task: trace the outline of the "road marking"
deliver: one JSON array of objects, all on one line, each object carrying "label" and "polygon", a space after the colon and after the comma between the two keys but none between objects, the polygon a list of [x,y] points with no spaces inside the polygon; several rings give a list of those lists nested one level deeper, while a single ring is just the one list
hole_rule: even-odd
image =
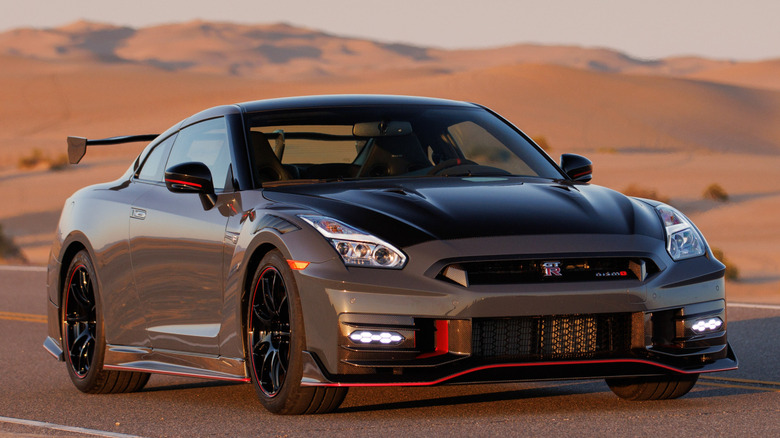
[{"label": "road marking", "polygon": [[0,265],[0,271],[5,271],[28,272],[47,272],[47,267],[41,266],[33,266],[11,265]]},{"label": "road marking", "polygon": [[772,386],[776,386],[780,390],[780,382],[766,381],[755,380],[738,378],[722,378],[718,377],[702,376],[701,378],[706,380],[719,381],[740,383],[744,383],[760,385]]},{"label": "road marking", "polygon": [[9,423],[42,428],[90,435],[106,437],[127,438],[140,438],[139,436],[91,429],[61,425],[53,423],[43,422],[31,420],[27,420],[0,416],[0,422]]},{"label": "road marking", "polygon": [[716,387],[731,388],[744,389],[765,391],[772,392],[780,392],[780,389],[772,388],[767,388],[758,386],[738,385],[729,384],[725,384],[706,382],[700,382],[701,385],[708,386]]},{"label": "road marking", "polygon": [[45,315],[31,314],[8,312],[0,311],[0,319],[19,321],[27,322],[46,323],[48,318]]},{"label": "road marking", "polygon": [[728,302],[727,307],[745,308],[766,309],[776,310],[780,310],[780,305],[764,304],[742,303],[736,303]]}]

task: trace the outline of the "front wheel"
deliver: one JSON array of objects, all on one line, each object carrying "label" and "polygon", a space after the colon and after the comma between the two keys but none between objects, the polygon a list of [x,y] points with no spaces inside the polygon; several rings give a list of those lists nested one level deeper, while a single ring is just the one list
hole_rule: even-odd
[{"label": "front wheel", "polygon": [[247,318],[247,349],[251,380],[262,403],[269,411],[278,414],[306,414],[331,412],[337,408],[346,396],[347,388],[301,387],[303,369],[301,356],[305,346],[305,338],[301,305],[296,284],[290,269],[281,253],[277,251],[271,251],[262,260],[253,278]]},{"label": "front wheel", "polygon": [[698,380],[699,374],[689,374],[691,375],[669,376],[634,377],[626,378],[607,378],[606,382],[612,392],[621,398],[634,401],[675,399],[681,397],[689,392]]},{"label": "front wheel", "polygon": [[68,373],[75,386],[84,393],[112,393],[133,392],[141,389],[149,379],[149,373],[103,370],[103,361],[105,349],[104,327],[98,303],[99,294],[94,266],[87,252],[82,250],[71,261],[63,287],[62,296],[62,327],[64,350]]}]

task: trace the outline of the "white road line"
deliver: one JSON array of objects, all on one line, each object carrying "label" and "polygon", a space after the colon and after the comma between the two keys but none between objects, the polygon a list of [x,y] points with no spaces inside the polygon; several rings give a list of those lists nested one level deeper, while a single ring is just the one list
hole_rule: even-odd
[{"label": "white road line", "polygon": [[29,272],[46,272],[48,267],[40,266],[32,266],[10,265],[0,265],[0,271],[6,271]]},{"label": "white road line", "polygon": [[744,308],[763,309],[780,310],[780,305],[766,304],[742,303],[738,303],[728,302],[726,307]]},{"label": "white road line", "polygon": [[105,431],[89,429],[85,428],[60,425],[52,423],[29,420],[20,419],[0,416],[0,422],[9,423],[55,430],[98,436],[105,437],[128,438],[141,438],[136,435],[131,435]]}]

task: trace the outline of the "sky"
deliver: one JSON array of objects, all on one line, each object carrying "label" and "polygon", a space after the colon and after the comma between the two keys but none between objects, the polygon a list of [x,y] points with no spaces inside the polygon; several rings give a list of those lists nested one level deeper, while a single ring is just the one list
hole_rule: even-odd
[{"label": "sky", "polygon": [[283,22],[343,36],[365,38],[383,42],[452,49],[492,47],[523,43],[613,48],[637,58],[652,59],[670,56],[695,55],[719,59],[750,60],[780,58],[780,0],[393,0],[46,0],[0,0],[0,31],[23,27],[47,28],[60,26],[80,19],[136,27],[195,20],[224,21],[248,24],[265,24]]}]

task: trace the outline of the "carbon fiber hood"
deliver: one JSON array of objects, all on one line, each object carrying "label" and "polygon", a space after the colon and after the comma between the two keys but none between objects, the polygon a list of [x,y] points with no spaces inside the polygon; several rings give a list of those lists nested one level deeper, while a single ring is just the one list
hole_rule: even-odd
[{"label": "carbon fiber hood", "polygon": [[270,200],[291,205],[304,206],[321,214],[338,219],[376,235],[398,245],[405,246],[433,239],[444,240],[466,238],[520,235],[585,234],[622,235],[641,234],[663,238],[660,222],[652,207],[614,191],[598,186],[537,179],[518,178],[450,177],[359,181],[316,184],[269,188],[264,191],[265,197]]}]

